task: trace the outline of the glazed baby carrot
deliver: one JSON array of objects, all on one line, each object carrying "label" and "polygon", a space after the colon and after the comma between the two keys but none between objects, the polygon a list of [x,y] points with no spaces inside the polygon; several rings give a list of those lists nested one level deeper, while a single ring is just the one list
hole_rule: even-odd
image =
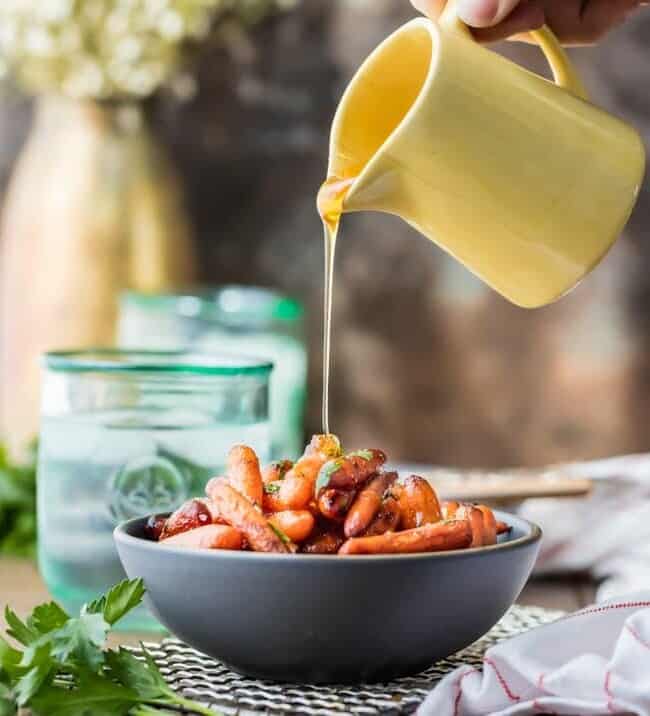
[{"label": "glazed baby carrot", "polygon": [[417,528],[396,532],[387,532],[381,535],[369,537],[361,537],[348,539],[339,550],[339,554],[346,555],[383,554],[433,552],[457,549],[468,547],[472,540],[471,528],[466,520],[453,520],[427,524]]},{"label": "glazed baby carrot", "polygon": [[298,543],[303,541],[310,535],[314,528],[315,523],[315,519],[312,513],[307,510],[289,510],[269,514],[267,518],[270,524],[274,526],[284,534],[292,541]]},{"label": "glazed baby carrot", "polygon": [[233,447],[228,454],[227,465],[227,476],[232,487],[251,501],[254,505],[261,506],[263,497],[263,484],[260,469],[259,461],[256,454],[250,447],[239,445]]},{"label": "glazed baby carrot", "polygon": [[278,487],[272,491],[270,487],[266,485],[264,505],[267,510],[277,511],[306,509],[313,497],[314,491],[314,486],[318,473],[326,458],[320,454],[314,453],[299,459],[296,463],[286,474],[284,479],[268,484]]},{"label": "glazed baby carrot", "polygon": [[383,496],[388,487],[394,483],[397,478],[397,472],[381,473],[370,480],[359,492],[350,507],[345,518],[344,527],[344,533],[346,537],[354,537],[363,533],[371,523],[378,512],[382,503]]},{"label": "glazed baby carrot", "polygon": [[473,505],[467,504],[462,504],[457,510],[454,519],[467,520],[470,526],[472,533],[472,539],[470,547],[478,547],[484,545],[484,520],[482,511]]},{"label": "glazed baby carrot", "polygon": [[475,506],[483,513],[483,545],[491,545],[496,543],[497,539],[497,523],[494,514],[491,509],[484,505],[480,505]]},{"label": "glazed baby carrot", "polygon": [[367,536],[381,535],[388,531],[395,531],[399,528],[401,519],[401,513],[397,499],[389,492],[383,499],[379,510],[373,520],[363,534]]},{"label": "glazed baby carrot", "polygon": [[404,529],[410,529],[442,520],[442,514],[436,493],[427,480],[412,474],[393,490],[393,494],[397,494],[402,517],[401,524]]},{"label": "glazed baby carrot", "polygon": [[254,551],[286,553],[288,549],[283,540],[271,526],[262,513],[246,498],[229,485],[223,482],[218,482],[211,493],[211,498],[215,503],[219,512],[230,525],[241,531]]},{"label": "glazed baby carrot", "polygon": [[144,527],[147,538],[190,547],[251,550],[261,552],[317,554],[390,554],[430,552],[496,544],[497,535],[511,529],[497,520],[488,506],[451,501],[440,504],[435,489],[423,478],[412,474],[400,482],[396,473],[382,470],[387,457],[380,449],[363,449],[341,455],[341,446],[335,435],[315,435],[297,462],[279,460],[271,463],[261,471],[256,453],[249,447],[239,444],[230,450],[227,460],[227,475],[211,478],[206,487],[207,498],[188,500],[169,517],[153,514]]},{"label": "glazed baby carrot", "polygon": [[333,488],[326,488],[321,490],[317,502],[318,510],[323,517],[336,522],[342,522],[346,517],[348,511],[356,496],[356,491],[352,490],[344,490]]},{"label": "glazed baby carrot", "polygon": [[171,546],[201,549],[212,549],[241,550],[243,541],[242,533],[231,526],[214,524],[210,524],[200,527],[194,528],[184,532],[162,539],[161,543]]}]

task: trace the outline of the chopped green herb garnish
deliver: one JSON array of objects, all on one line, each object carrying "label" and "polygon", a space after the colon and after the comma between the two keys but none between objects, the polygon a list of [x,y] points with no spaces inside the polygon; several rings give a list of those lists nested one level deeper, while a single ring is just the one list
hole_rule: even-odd
[{"label": "chopped green herb garnish", "polygon": [[281,485],[280,481],[274,481],[264,485],[264,492],[271,495],[276,494],[280,491]]},{"label": "chopped green herb garnish", "polygon": [[343,461],[342,457],[332,460],[325,463],[321,468],[318,475],[315,486],[315,493],[318,494],[320,490],[327,486],[332,474],[342,467]]},{"label": "chopped green herb garnish", "polygon": [[281,540],[285,544],[290,544],[291,542],[290,538],[279,528],[275,525],[269,521],[269,525],[273,531]]},{"label": "chopped green herb garnish", "polygon": [[366,460],[370,460],[373,458],[373,454],[371,450],[363,449],[355,451],[348,453],[347,457],[360,457]]}]

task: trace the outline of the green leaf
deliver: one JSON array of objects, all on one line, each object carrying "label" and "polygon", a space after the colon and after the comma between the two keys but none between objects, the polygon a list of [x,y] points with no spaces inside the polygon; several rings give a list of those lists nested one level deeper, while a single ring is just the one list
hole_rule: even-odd
[{"label": "green leaf", "polygon": [[118,651],[110,651],[106,653],[106,663],[108,670],[108,675],[123,685],[132,689],[138,693],[144,701],[159,700],[175,696],[160,673],[155,662],[142,645],[141,646],[146,662],[139,660],[130,652],[122,648]]},{"label": "green leaf", "polygon": [[17,703],[21,706],[26,705],[30,700],[41,688],[45,684],[50,681],[56,670],[56,665],[52,660],[50,656],[50,648],[49,644],[45,644],[37,648],[30,647],[24,654],[21,664],[26,667],[26,671],[16,680],[14,689]]},{"label": "green leaf", "polygon": [[315,494],[318,494],[320,490],[328,486],[331,475],[339,469],[342,465],[342,458],[337,459],[331,460],[325,463],[321,468],[318,475],[315,486]]},{"label": "green leaf", "polygon": [[281,485],[281,481],[274,481],[264,485],[264,492],[267,494],[276,494],[280,491]]},{"label": "green leaf", "polygon": [[0,696],[0,716],[14,716],[17,712],[17,706],[14,700],[10,698],[4,698]]},{"label": "green leaf", "polygon": [[62,665],[70,662],[84,667],[97,672],[103,663],[103,651],[109,626],[102,614],[88,614],[82,612],[81,617],[74,619],[70,619],[60,628],[43,637],[49,640],[51,644],[51,655]]},{"label": "green leaf", "polygon": [[79,675],[78,685],[77,689],[66,689],[49,685],[40,690],[30,703],[33,712],[38,716],[125,716],[134,705],[138,704],[141,700],[133,690],[87,670],[82,670]]},{"label": "green leaf", "polygon": [[176,697],[175,693],[169,686],[160,672],[156,663],[152,655],[148,652],[143,643],[140,643],[140,648],[143,654],[149,671],[156,682],[162,690],[174,697]]},{"label": "green leaf", "polygon": [[14,716],[17,711],[17,705],[9,688],[0,682],[0,716]]},{"label": "green leaf", "polygon": [[7,641],[0,636],[0,671],[4,670],[5,671],[19,664],[23,654],[9,645]]},{"label": "green leaf", "polygon": [[373,453],[369,450],[365,449],[361,449],[350,453],[348,453],[347,457],[360,457],[366,460],[371,460],[373,457]]},{"label": "green leaf", "polygon": [[24,652],[14,648],[0,637],[0,716],[15,716],[18,706],[29,706],[34,716],[147,716],[177,713],[183,709],[192,713],[210,716],[214,714],[209,708],[178,695],[167,685],[154,660],[142,646],[144,662],[126,650],[103,652],[107,632],[110,627],[107,617],[116,620],[139,603],[144,593],[142,580],[125,580],[111,589],[106,595],[83,608],[79,617],[73,619],[55,603],[41,604],[24,623],[9,607],[5,612],[10,634],[26,645]]},{"label": "green leaf", "polygon": [[114,586],[102,597],[87,604],[85,608],[86,612],[91,614],[98,613],[102,613],[105,620],[111,626],[114,624],[126,614],[140,604],[146,591],[142,579],[135,579],[133,580],[124,580]]},{"label": "green leaf", "polygon": [[[175,714],[179,707],[185,712],[215,716],[215,712],[199,703],[184,698],[176,694],[169,686],[160,672],[152,656],[148,652],[142,643],[140,647],[145,661],[140,660],[127,650],[122,649],[118,652],[113,651],[106,653],[107,672],[109,676],[137,692],[143,701],[149,702],[149,705],[141,704],[131,712],[131,716],[144,716],[167,713],[166,707],[170,707]],[[154,704],[161,710],[154,710],[149,707]]]},{"label": "green leaf", "polygon": [[40,637],[39,632],[29,627],[6,605],[5,612],[5,620],[8,627],[7,634],[23,645],[28,646]]},{"label": "green leaf", "polygon": [[71,618],[55,601],[38,605],[27,620],[27,624],[32,630],[36,630],[41,634],[45,634],[61,627]]}]

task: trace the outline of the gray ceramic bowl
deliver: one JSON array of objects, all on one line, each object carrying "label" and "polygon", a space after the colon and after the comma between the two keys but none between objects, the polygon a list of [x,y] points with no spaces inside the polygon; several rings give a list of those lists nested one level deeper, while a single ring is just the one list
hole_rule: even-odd
[{"label": "gray ceramic bowl", "polygon": [[386,680],[416,672],[474,642],[498,621],[521,592],[536,559],[541,533],[539,527],[509,514],[495,513],[513,527],[511,534],[496,546],[431,554],[360,556],[277,555],[248,552],[186,550],[154,543],[144,538],[145,519],[132,520],[117,526],[114,535],[120,557],[129,578],[142,577],[147,587],[149,608],[171,632],[193,647],[220,660],[237,671],[253,677],[307,683],[353,683]]}]

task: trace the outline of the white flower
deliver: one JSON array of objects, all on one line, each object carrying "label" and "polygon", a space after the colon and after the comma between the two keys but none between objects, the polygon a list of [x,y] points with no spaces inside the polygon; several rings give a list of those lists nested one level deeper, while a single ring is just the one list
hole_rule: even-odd
[{"label": "white flower", "polygon": [[132,36],[127,36],[116,44],[115,51],[116,59],[120,62],[132,62],[142,55],[142,41]]},{"label": "white flower", "polygon": [[10,72],[28,88],[38,91],[61,91],[76,97],[102,98],[131,96],[140,97],[150,94],[172,78],[188,45],[187,41],[204,38],[222,14],[228,11],[240,12],[242,18],[258,18],[264,11],[295,4],[296,0],[0,0],[0,65],[3,73]]},{"label": "white flower", "polygon": [[25,33],[24,40],[25,48],[34,55],[41,56],[49,55],[53,51],[54,47],[53,39],[49,33],[44,29],[40,27],[32,27]]},{"label": "white flower", "polygon": [[41,0],[36,6],[37,17],[46,22],[51,23],[63,22],[71,16],[73,8],[73,0]]},{"label": "white flower", "polygon": [[184,24],[183,19],[180,14],[172,10],[167,10],[162,16],[159,23],[159,29],[162,36],[168,40],[176,40],[183,36]]}]

